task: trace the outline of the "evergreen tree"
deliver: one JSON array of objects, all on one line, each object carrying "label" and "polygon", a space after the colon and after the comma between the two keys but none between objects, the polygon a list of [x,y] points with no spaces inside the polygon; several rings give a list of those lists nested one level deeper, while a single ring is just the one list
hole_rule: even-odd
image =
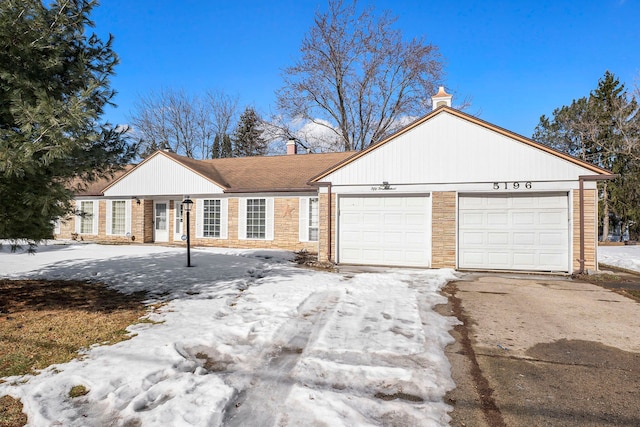
[{"label": "evergreen tree", "polygon": [[213,159],[220,158],[221,150],[221,134],[217,133],[214,138],[214,143],[213,141],[211,157]]},{"label": "evergreen tree", "polygon": [[231,139],[228,134],[221,134],[219,133],[215,136],[212,148],[212,158],[222,158],[233,157],[233,148]]},{"label": "evergreen tree", "polygon": [[247,107],[240,117],[239,121],[233,136],[234,151],[235,157],[240,157],[264,155],[267,153],[267,142],[262,136],[262,121],[253,108]]},{"label": "evergreen tree", "polygon": [[626,92],[624,85],[608,70],[598,82],[598,86],[589,96],[575,100],[569,105],[554,110],[552,120],[543,115],[534,133],[533,138],[549,146],[595,164],[620,175],[614,182],[599,183],[600,197],[599,209],[603,238],[607,240],[611,221],[627,224],[640,222],[640,214],[638,190],[640,165],[640,115],[637,100]]},{"label": "evergreen tree", "polygon": [[74,183],[88,182],[109,174],[135,156],[134,147],[127,142],[124,132],[99,121],[104,109],[115,94],[108,84],[118,60],[112,48],[112,37],[105,42],[93,34],[87,34],[87,28],[93,25],[88,16],[98,2],[88,0],[54,1],[47,7],[39,0],[2,0],[0,7],[0,238],[40,240],[51,237],[53,221],[70,214]]},{"label": "evergreen tree", "polygon": [[220,158],[226,158],[233,157],[234,150],[233,149],[233,144],[230,135],[226,134],[225,133],[222,137],[222,142],[220,150]]}]

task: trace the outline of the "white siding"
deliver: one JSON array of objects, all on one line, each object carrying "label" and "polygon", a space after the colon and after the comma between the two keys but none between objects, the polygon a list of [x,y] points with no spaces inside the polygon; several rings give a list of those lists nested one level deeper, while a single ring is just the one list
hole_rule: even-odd
[{"label": "white siding", "polygon": [[451,184],[456,183],[490,183],[495,181],[510,182],[577,180],[579,175],[593,174],[593,172],[553,155],[443,111],[429,120],[329,175],[321,180],[331,182],[335,185],[377,185],[385,181],[394,184],[410,183],[414,184],[429,183]]},{"label": "white siding", "polygon": [[133,170],[105,192],[106,197],[165,195],[217,194],[222,193],[222,189],[218,186],[189,169],[162,154],[158,154],[145,163]]}]

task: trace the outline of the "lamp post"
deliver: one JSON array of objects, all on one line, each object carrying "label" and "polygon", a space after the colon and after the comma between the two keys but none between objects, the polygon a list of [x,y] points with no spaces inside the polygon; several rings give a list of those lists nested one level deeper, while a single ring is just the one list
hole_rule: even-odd
[{"label": "lamp post", "polygon": [[191,267],[190,256],[190,212],[193,202],[188,195],[182,202],[184,209],[186,213],[186,233],[187,255],[187,267]]}]

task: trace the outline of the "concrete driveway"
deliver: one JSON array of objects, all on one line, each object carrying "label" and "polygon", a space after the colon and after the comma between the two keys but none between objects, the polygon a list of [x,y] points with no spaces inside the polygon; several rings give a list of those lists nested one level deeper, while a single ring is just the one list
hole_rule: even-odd
[{"label": "concrete driveway", "polygon": [[452,332],[457,341],[446,349],[452,366],[452,376],[458,387],[447,395],[454,409],[450,426],[640,426],[640,303],[598,286],[564,277],[497,274],[467,274],[459,281],[449,283],[444,290],[449,299],[448,305],[439,307],[442,314],[455,315],[462,323]]}]

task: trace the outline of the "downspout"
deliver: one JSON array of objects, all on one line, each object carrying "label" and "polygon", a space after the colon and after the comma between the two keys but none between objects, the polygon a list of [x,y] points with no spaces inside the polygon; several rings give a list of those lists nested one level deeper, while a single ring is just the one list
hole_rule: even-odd
[{"label": "downspout", "polygon": [[578,259],[579,263],[579,270],[576,274],[583,274],[585,269],[585,224],[584,192],[584,181],[596,181],[611,180],[616,179],[618,175],[611,174],[613,175],[597,174],[599,175],[583,175],[579,176],[579,220],[580,224],[579,231],[580,232],[579,247],[580,254]]},{"label": "downspout", "polygon": [[328,237],[327,239],[328,243],[327,254],[327,258],[328,262],[332,262],[332,190],[332,185],[330,181],[327,186],[328,192]]}]

